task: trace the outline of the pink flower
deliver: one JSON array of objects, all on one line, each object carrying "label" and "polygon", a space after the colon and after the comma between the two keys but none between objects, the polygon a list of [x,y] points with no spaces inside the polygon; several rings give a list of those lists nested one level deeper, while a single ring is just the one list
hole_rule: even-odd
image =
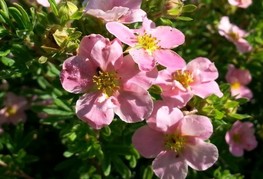
[{"label": "pink flower", "polygon": [[219,23],[219,27],[218,25],[219,30],[219,34],[222,36],[223,36],[230,41],[234,43],[237,48],[241,53],[248,52],[252,50],[252,46],[243,38],[248,36],[248,33],[245,31],[241,29],[235,25],[230,23],[229,19],[230,18],[225,16],[223,17],[222,17]]},{"label": "pink flower", "polygon": [[107,30],[114,35],[121,41],[126,44],[130,46],[129,54],[133,57],[134,61],[138,64],[140,69],[147,71],[151,70],[155,67],[157,63],[166,67],[170,67],[171,66],[179,68],[183,67],[185,65],[185,61],[178,54],[171,50],[171,48],[174,48],[184,43],[185,37],[183,33],[175,28],[167,26],[163,26],[155,27],[155,23],[145,17],[143,21],[142,27],[139,29],[130,29],[124,25],[120,23],[116,22],[110,22],[106,24]]},{"label": "pink flower", "polygon": [[161,179],[173,178],[182,179],[186,178],[188,170],[188,166],[196,170],[205,170],[212,166],[218,160],[218,151],[215,145],[205,142],[210,137],[213,132],[213,127],[210,121],[210,119],[204,116],[194,115],[183,116],[183,113],[178,108],[174,108],[167,106],[161,104],[164,102],[156,103],[152,116],[147,121],[148,125],[140,128],[135,132],[132,138],[133,144],[142,156],[146,158],[154,158],[152,165],[154,173]]},{"label": "pink flower", "polygon": [[[50,4],[48,0],[36,0],[37,2],[38,3],[43,6],[46,7],[50,7]],[[55,0],[56,3],[59,3],[61,1],[59,0]]]},{"label": "pink flower", "polygon": [[85,94],[78,99],[76,106],[76,112],[78,117],[86,122],[94,128],[99,129],[111,123],[114,117],[114,113],[118,115],[120,119],[128,123],[141,121],[145,118],[149,116],[152,111],[153,106],[151,97],[147,91],[151,84],[158,74],[156,69],[150,72],[141,72],[133,61],[129,55],[124,57],[122,55],[122,46],[118,40],[110,41],[102,36],[93,34],[83,38],[80,44],[78,55],[68,58],[63,64],[63,68],[61,74],[61,81],[63,88],[69,92],[76,93],[83,93]]},{"label": "pink flower", "polygon": [[140,9],[141,4],[141,0],[94,0],[90,0],[87,5],[85,9],[85,13],[89,14],[98,18],[100,18],[107,22],[114,21],[118,21],[124,23],[129,23],[140,22],[146,14],[142,9]]},{"label": "pink flower", "polygon": [[228,1],[231,5],[236,6],[242,8],[246,8],[252,4],[252,0],[228,0]]},{"label": "pink flower", "polygon": [[233,125],[231,129],[228,131],[227,132],[225,138],[226,141],[229,146],[229,151],[235,156],[240,157],[238,156],[243,156],[244,152],[244,150],[249,151],[250,151],[256,148],[257,147],[257,143],[254,133],[253,123],[249,122],[244,122],[236,121]]},{"label": "pink flower", "polygon": [[211,61],[206,58],[200,57],[194,59],[187,64],[184,68],[175,70],[168,68],[160,71],[157,79],[155,83],[161,87],[162,91],[161,95],[162,95],[163,100],[174,101],[174,106],[181,107],[185,106],[188,101],[195,95],[196,95],[202,98],[205,98],[212,94],[214,94],[220,97],[223,95],[219,88],[218,84],[214,80],[218,78],[218,72],[215,66]]},{"label": "pink flower", "polygon": [[0,125],[4,124],[5,123],[9,123],[16,124],[21,121],[25,121],[26,117],[26,115],[24,111],[27,109],[28,105],[28,103],[25,97],[15,95],[14,93],[10,92],[8,92],[5,97],[4,104],[4,109],[3,107],[0,111]]},{"label": "pink flower", "polygon": [[248,70],[242,69],[236,69],[234,65],[230,64],[229,66],[228,64],[228,71],[226,75],[226,80],[231,86],[231,95],[238,99],[239,98],[247,98],[249,101],[253,96],[253,94],[251,90],[247,87],[245,86],[247,85],[251,82],[252,78],[250,73]]}]

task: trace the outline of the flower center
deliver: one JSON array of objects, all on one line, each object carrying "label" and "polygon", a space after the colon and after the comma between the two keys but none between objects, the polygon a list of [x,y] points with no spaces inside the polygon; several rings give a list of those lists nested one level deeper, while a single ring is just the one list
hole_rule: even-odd
[{"label": "flower center", "polygon": [[232,138],[234,142],[239,143],[240,143],[240,139],[241,141],[240,136],[239,134],[233,134]]},{"label": "flower center", "polygon": [[239,89],[241,85],[240,84],[239,82],[235,82],[231,84],[231,88],[235,89]]},{"label": "flower center", "polygon": [[185,142],[185,138],[181,136],[173,135],[175,134],[169,134],[171,135],[166,135],[165,138],[165,145],[166,149],[176,151],[177,153],[181,153],[184,148]]},{"label": "flower center", "polygon": [[114,92],[120,88],[119,79],[116,72],[108,72],[98,71],[98,74],[93,76],[93,81],[96,85],[97,89],[101,91],[103,93],[107,95],[107,97],[112,96]]},{"label": "flower center", "polygon": [[143,35],[139,35],[137,36],[138,46],[144,49],[150,54],[153,54],[151,53],[160,47],[157,44],[158,42],[156,38],[149,34],[145,34]]},{"label": "flower center", "polygon": [[6,114],[7,116],[11,116],[15,114],[16,114],[17,110],[15,107],[9,106],[8,106],[6,110]]},{"label": "flower center", "polygon": [[232,31],[231,30],[228,34],[233,41],[238,41],[239,37],[240,38],[238,34]]},{"label": "flower center", "polygon": [[175,71],[172,75],[173,80],[175,80],[179,82],[186,88],[194,81],[193,78],[193,76],[190,71],[186,70],[185,71],[181,70],[176,70],[178,71]]}]

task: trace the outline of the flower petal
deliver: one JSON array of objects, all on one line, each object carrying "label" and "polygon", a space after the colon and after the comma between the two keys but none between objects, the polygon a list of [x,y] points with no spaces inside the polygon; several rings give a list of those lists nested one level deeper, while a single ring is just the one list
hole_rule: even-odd
[{"label": "flower petal", "polygon": [[244,86],[240,86],[239,88],[235,88],[231,87],[231,95],[234,96],[236,97],[234,98],[247,98],[249,100],[253,97],[253,93],[252,92],[248,87]]},{"label": "flower petal", "polygon": [[118,20],[121,22],[127,24],[136,22],[140,22],[144,20],[142,19],[146,16],[146,12],[140,9],[133,9],[131,10],[130,10],[123,16]]},{"label": "flower petal", "polygon": [[183,68],[186,65],[184,59],[175,52],[171,50],[167,49],[168,50],[163,49],[159,49],[159,50],[154,51],[153,55],[156,61],[161,65],[168,68],[175,70]]},{"label": "flower petal", "polygon": [[129,50],[129,52],[136,64],[137,63],[138,65],[140,70],[145,71],[149,71],[153,70],[156,65],[156,62],[153,56],[148,53],[148,52],[143,49],[138,49],[134,48],[134,49]]},{"label": "flower petal", "polygon": [[208,59],[203,57],[199,57],[194,59],[187,64],[187,68],[186,69],[194,73],[195,78],[198,78],[198,81],[202,82],[206,82],[214,80],[218,78],[218,71],[214,64]]},{"label": "flower petal", "polygon": [[148,158],[155,158],[160,152],[164,150],[164,135],[160,132],[154,130],[147,126],[144,126],[135,131],[135,132],[132,137],[132,142],[135,147],[143,157]]},{"label": "flower petal", "polygon": [[140,0],[124,0],[126,1],[120,0],[113,0],[113,2],[114,6],[118,6],[127,7],[131,9],[139,9],[141,5],[142,1]]},{"label": "flower petal", "polygon": [[192,168],[196,170],[199,170],[203,171],[207,169],[213,165],[218,159],[218,150],[216,146],[210,143],[207,143],[199,139],[196,139],[193,145],[189,144],[188,143],[186,147],[185,145],[185,151],[184,149],[183,155],[187,161],[187,164]]},{"label": "flower petal", "polygon": [[244,150],[241,146],[233,144],[231,145],[229,145],[229,150],[232,155],[238,157],[240,157],[244,155]]},{"label": "flower petal", "polygon": [[[123,62],[121,66],[122,67],[117,70],[117,73],[121,76],[121,80],[125,83],[137,84],[137,85],[142,87],[147,90],[149,89],[153,82],[156,78],[158,74],[158,72],[156,68],[155,68],[151,71],[148,72],[144,71],[140,71],[136,63],[135,63],[130,55],[126,55],[123,60]],[[127,70],[128,69],[130,70]]]},{"label": "flower petal", "polygon": [[97,93],[89,93],[84,95],[77,101],[76,106],[76,113],[79,118],[84,121],[88,123],[92,128],[99,129],[105,126],[110,124],[112,122],[114,115],[113,108],[109,100],[100,101],[99,99],[101,94]]},{"label": "flower petal", "polygon": [[64,61],[62,69],[60,76],[60,80],[63,87],[66,91],[73,93],[81,93],[85,92],[88,88],[90,88],[93,82],[92,83],[92,78],[95,73],[95,71],[96,67],[93,66],[95,65],[91,63],[90,60],[80,56],[73,56]]},{"label": "flower petal", "polygon": [[181,122],[181,132],[183,136],[192,136],[197,137],[204,140],[208,139],[212,134],[213,132],[213,127],[211,122],[209,118],[205,116],[197,115],[186,115]]},{"label": "flower petal", "polygon": [[168,49],[174,48],[184,43],[185,41],[185,37],[183,33],[177,29],[169,26],[159,26],[154,29],[151,30],[151,34],[158,39],[158,44],[161,48]]},{"label": "flower petal", "polygon": [[115,36],[121,41],[126,44],[130,46],[134,46],[136,43],[137,42],[136,37],[131,29],[130,29],[126,26],[118,22],[108,22],[106,25],[107,30],[112,34]]},{"label": "flower petal", "polygon": [[229,17],[225,16],[223,16],[220,20],[218,27],[219,31],[219,34],[223,36],[226,36],[230,31],[232,27],[232,24],[230,22]]},{"label": "flower petal", "polygon": [[249,44],[247,40],[243,39],[238,39],[240,40],[234,43],[237,48],[239,52],[243,53],[250,52],[251,51],[253,47]]},{"label": "flower petal", "polygon": [[[106,40],[100,41],[95,44],[91,51],[91,53],[90,55],[94,62],[104,71],[110,71],[116,69],[114,68],[119,68],[121,63],[123,59],[123,54],[122,47],[120,43],[117,39],[110,42],[107,38]],[[116,63],[117,65],[117,66],[115,65]]]},{"label": "flower petal", "polygon": [[242,85],[246,85],[250,83],[252,79],[251,75],[249,71],[245,69],[241,69],[235,68],[236,67],[232,64],[229,64],[228,67],[228,71],[226,75],[226,78],[227,82],[232,83],[238,82]]},{"label": "flower petal", "polygon": [[82,39],[80,43],[78,51],[78,55],[91,59],[91,55],[90,57],[91,51],[96,43],[98,43],[98,42],[106,44],[107,43],[107,39],[102,36],[103,35],[95,34],[90,34],[92,35],[84,36]]},{"label": "flower petal", "polygon": [[223,95],[223,94],[220,89],[218,85],[215,81],[209,81],[211,82],[203,83],[196,85],[191,86],[192,92],[194,94],[202,98],[205,98],[213,94],[217,95],[218,97],[222,97]]},{"label": "flower petal", "polygon": [[119,105],[115,110],[115,112],[121,119],[122,120],[128,123],[132,123],[141,121],[148,117],[151,113],[153,109],[153,102],[150,95],[146,90],[139,86],[129,84],[117,95],[116,96],[117,102],[118,100]]},{"label": "flower petal", "polygon": [[112,9],[112,8],[114,5],[113,6],[113,1],[111,0],[89,0],[85,10],[94,9],[100,9],[104,11]]},{"label": "flower petal", "polygon": [[156,130],[161,131],[166,133],[169,132],[174,132],[174,128],[177,124],[183,117],[183,114],[179,109],[172,106],[171,103],[167,103],[166,101],[156,101],[154,105],[154,109],[151,115],[147,121],[150,127],[154,128]]},{"label": "flower petal", "polygon": [[153,170],[156,175],[161,179],[175,179],[173,178],[180,179],[185,179],[187,175],[188,171],[188,167],[185,161],[182,157],[178,157],[175,152],[171,152],[165,151],[163,152],[162,152],[157,156],[153,162]]}]

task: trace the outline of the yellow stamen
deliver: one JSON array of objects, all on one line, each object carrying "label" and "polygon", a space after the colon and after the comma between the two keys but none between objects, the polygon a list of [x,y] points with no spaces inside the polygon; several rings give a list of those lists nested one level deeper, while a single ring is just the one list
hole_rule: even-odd
[{"label": "yellow stamen", "polygon": [[166,135],[165,138],[165,146],[167,150],[171,150],[174,151],[179,154],[180,153],[183,151],[185,143],[185,138],[181,136],[179,136],[172,134],[168,134],[170,135]]},{"label": "yellow stamen", "polygon": [[233,41],[237,41],[240,37],[238,36],[240,35],[232,31],[231,30],[228,34]]},{"label": "yellow stamen", "polygon": [[175,80],[179,82],[186,88],[193,82],[194,82],[193,77],[190,71],[184,70],[186,71],[178,70],[176,71],[172,74],[173,81],[174,80]]},{"label": "yellow stamen", "polygon": [[6,110],[6,115],[8,116],[12,116],[12,115],[16,114],[17,110],[16,108],[12,106],[8,106]]},{"label": "yellow stamen", "polygon": [[113,95],[114,92],[120,88],[119,79],[119,78],[116,72],[108,72],[98,71],[98,74],[93,76],[93,81],[95,84],[97,89],[101,91],[103,93],[108,97]]},{"label": "yellow stamen", "polygon": [[138,45],[139,47],[144,49],[150,54],[159,48],[157,39],[151,35],[149,34],[145,34],[143,35],[138,35],[137,37]]},{"label": "yellow stamen", "polygon": [[239,89],[241,85],[239,82],[235,82],[231,84],[231,88],[235,89]]}]

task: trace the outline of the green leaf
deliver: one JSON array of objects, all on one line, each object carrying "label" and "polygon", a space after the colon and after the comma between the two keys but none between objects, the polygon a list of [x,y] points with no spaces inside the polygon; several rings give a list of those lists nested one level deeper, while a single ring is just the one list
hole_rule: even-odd
[{"label": "green leaf", "polygon": [[7,56],[10,52],[10,50],[8,49],[4,51],[0,51],[0,57]]},{"label": "green leaf", "polygon": [[152,179],[153,177],[153,172],[151,167],[149,166],[145,168],[143,174],[142,179]]},{"label": "green leaf", "polygon": [[72,156],[73,155],[75,154],[68,151],[65,151],[63,154],[64,157],[68,158]]},{"label": "green leaf", "polygon": [[50,7],[53,13],[57,16],[58,16],[58,12],[57,5],[55,1],[56,0],[48,0],[50,4]]},{"label": "green leaf", "polygon": [[187,21],[192,21],[193,19],[189,17],[181,16],[175,18],[178,20]]},{"label": "green leaf", "polygon": [[7,23],[3,15],[2,16],[3,11],[2,14],[0,9],[0,22],[5,23]]},{"label": "green leaf", "polygon": [[192,12],[196,10],[197,8],[198,7],[193,4],[189,4],[184,6],[183,5],[182,12]]},{"label": "green leaf", "polygon": [[109,158],[110,157],[105,156],[102,162],[102,167],[103,173],[105,176],[109,176],[109,175],[111,171],[111,162]]},{"label": "green leaf", "polygon": [[234,114],[229,114],[230,117],[240,120],[248,118],[251,118],[251,116],[246,114],[240,114],[232,113]]},{"label": "green leaf", "polygon": [[[4,28],[0,27],[0,38],[5,36],[8,35],[9,32]],[[1,14],[0,16],[1,17]],[[0,20],[1,22],[1,19]]]},{"label": "green leaf", "polygon": [[219,111],[219,110],[216,109],[214,110],[215,114],[215,119],[222,119],[224,116],[224,112]]},{"label": "green leaf", "polygon": [[235,108],[239,106],[239,103],[236,101],[227,101],[224,106],[226,109],[233,108]]},{"label": "green leaf", "polygon": [[6,57],[1,57],[0,60],[4,65],[8,66],[12,66],[15,62],[13,59]]},{"label": "green leaf", "polygon": [[56,98],[55,97],[54,102],[58,107],[60,107],[65,110],[70,112],[73,110],[71,108],[66,105],[63,101],[58,98]]},{"label": "green leaf", "polygon": [[16,3],[14,3],[14,4],[21,13],[22,14],[21,18],[22,16],[22,21],[24,22],[26,30],[27,29],[31,29],[31,22],[29,17],[25,9],[20,5]]},{"label": "green leaf", "polygon": [[2,11],[4,15],[5,13],[5,16],[9,18],[9,12],[6,4],[4,0],[2,0],[0,1],[1,13]]},{"label": "green leaf", "polygon": [[22,18],[22,14],[21,13],[17,8],[13,7],[9,7],[9,10],[10,14],[14,19],[17,23],[19,29],[25,28],[26,26]]},{"label": "green leaf", "polygon": [[58,109],[48,108],[44,108],[43,111],[44,112],[50,115],[66,116],[72,116],[75,114],[73,112],[63,111]]},{"label": "green leaf", "polygon": [[116,157],[113,158],[112,162],[114,166],[114,167],[117,171],[122,177],[123,178],[131,178],[131,172],[127,166],[125,164],[120,158],[116,156]]},{"label": "green leaf", "polygon": [[73,20],[77,20],[81,19],[82,15],[83,17],[83,12],[82,11],[78,11],[74,13],[74,14],[69,18]]}]

